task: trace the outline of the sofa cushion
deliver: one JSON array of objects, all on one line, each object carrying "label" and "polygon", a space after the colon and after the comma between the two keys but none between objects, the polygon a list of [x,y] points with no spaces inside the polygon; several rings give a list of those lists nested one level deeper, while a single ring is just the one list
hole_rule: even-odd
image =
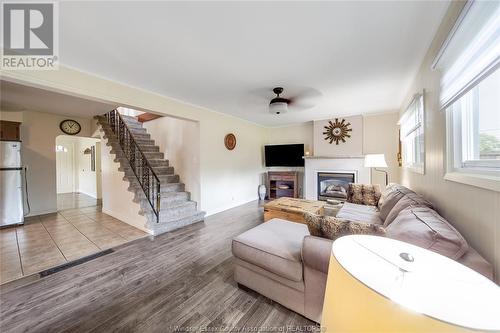
[{"label": "sofa cushion", "polygon": [[275,274],[294,281],[303,281],[301,254],[302,244],[304,237],[310,234],[306,225],[275,218],[243,233],[232,240],[232,254],[238,258],[270,271]]},{"label": "sofa cushion", "polygon": [[379,210],[383,204],[388,194],[392,191],[392,187],[398,184],[394,183],[389,183],[384,189],[381,194],[381,197],[380,197],[377,205]]},{"label": "sofa cushion", "polygon": [[380,218],[380,214],[375,206],[362,205],[345,202],[342,207],[337,214],[336,217],[352,221],[363,222],[373,224],[383,224],[383,220]]},{"label": "sofa cushion", "polygon": [[387,216],[383,224],[385,228],[392,223],[396,218],[400,212],[409,207],[425,207],[433,209],[433,205],[418,194],[414,193],[407,193],[396,203]]},{"label": "sofa cushion", "polygon": [[347,196],[347,201],[351,203],[364,205],[377,206],[379,200],[381,196],[380,187],[379,185],[365,184],[360,184],[350,183],[349,186]]},{"label": "sofa cushion", "polygon": [[385,229],[388,237],[409,243],[441,254],[455,260],[463,256],[468,251],[469,247],[466,241],[458,231],[436,212],[428,207],[410,207],[401,211],[394,221]]},{"label": "sofa cushion", "polygon": [[386,189],[382,195],[380,201],[381,203],[379,207],[380,217],[384,222],[392,209],[403,196],[410,193],[415,193],[407,188],[401,185],[397,184],[390,184]]}]

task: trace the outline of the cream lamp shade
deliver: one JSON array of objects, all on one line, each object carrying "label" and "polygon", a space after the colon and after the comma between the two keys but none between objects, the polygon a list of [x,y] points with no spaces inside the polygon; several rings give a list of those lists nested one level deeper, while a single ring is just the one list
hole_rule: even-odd
[{"label": "cream lamp shade", "polygon": [[388,166],[387,165],[384,154],[369,154],[365,155],[364,163],[364,167],[375,167],[373,168],[382,167],[384,168]]},{"label": "cream lamp shade", "polygon": [[500,330],[500,287],[482,275],[455,261],[431,251],[406,243],[384,237],[364,235],[352,235],[339,238],[333,243],[322,317],[322,332],[420,332],[424,333],[441,332],[488,332]]},{"label": "cream lamp shade", "polygon": [[383,170],[378,170],[375,168],[380,168],[378,167],[384,168],[388,167],[388,166],[385,159],[385,155],[383,154],[368,154],[366,155],[365,156],[364,163],[364,167],[374,168],[378,171],[383,172],[385,175],[385,185],[388,185],[388,175],[387,171]]}]

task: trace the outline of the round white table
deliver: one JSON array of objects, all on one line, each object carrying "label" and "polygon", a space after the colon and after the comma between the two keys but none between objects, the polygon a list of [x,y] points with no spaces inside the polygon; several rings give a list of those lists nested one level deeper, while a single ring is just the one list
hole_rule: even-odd
[{"label": "round white table", "polygon": [[460,263],[438,254],[410,244],[384,237],[364,235],[352,235],[339,238],[333,243],[322,320],[322,329],[328,332],[460,332],[500,331],[500,287],[490,280]]}]

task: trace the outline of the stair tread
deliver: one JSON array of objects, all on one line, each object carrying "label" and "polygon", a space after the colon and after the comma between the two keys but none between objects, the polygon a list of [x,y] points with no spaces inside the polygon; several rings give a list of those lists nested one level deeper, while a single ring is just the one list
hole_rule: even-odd
[{"label": "stair tread", "polygon": [[134,139],[160,180],[160,223],[156,223],[156,217],[151,207],[147,201],[146,195],[143,191],[139,181],[132,172],[130,164],[123,151],[116,136],[111,128],[107,123],[107,119],[103,116],[96,117],[107,140],[106,144],[112,147],[111,151],[115,156],[114,160],[120,164],[119,170],[125,173],[124,179],[130,183],[128,189],[136,194],[134,196],[134,201],[140,204],[140,209],[139,214],[147,216],[147,224],[152,228],[154,233],[159,232],[166,232],[196,222],[202,221],[206,213],[197,209],[198,202],[192,200],[189,192],[185,191],[185,184],[179,181],[179,175],[175,174],[174,167],[169,165],[169,160],[164,158],[164,154],[141,123],[134,117],[121,115],[131,132]]}]

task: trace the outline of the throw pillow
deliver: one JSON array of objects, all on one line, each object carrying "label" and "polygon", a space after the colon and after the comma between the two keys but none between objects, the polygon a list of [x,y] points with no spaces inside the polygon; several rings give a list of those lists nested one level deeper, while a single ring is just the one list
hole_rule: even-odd
[{"label": "throw pillow", "polygon": [[309,231],[312,236],[322,237],[321,230],[321,225],[323,217],[323,216],[313,214],[309,213],[305,212],[307,213],[304,213],[304,218],[308,227]]},{"label": "throw pillow", "polygon": [[378,235],[385,236],[385,229],[381,226],[374,224],[351,221],[334,217],[326,216],[322,219],[321,228],[321,232],[324,237],[329,239],[334,240],[342,236],[348,235],[361,234]]},{"label": "throw pillow", "polygon": [[345,219],[338,218],[330,216],[322,216],[309,213],[305,213],[304,217],[311,235],[334,240],[339,237],[347,235],[358,234],[385,235],[385,229],[381,226],[374,224],[352,221]]},{"label": "throw pillow", "polygon": [[347,197],[347,201],[351,203],[364,205],[377,206],[379,200],[381,196],[380,187],[379,185],[363,184],[358,184],[350,183],[348,192]]}]

